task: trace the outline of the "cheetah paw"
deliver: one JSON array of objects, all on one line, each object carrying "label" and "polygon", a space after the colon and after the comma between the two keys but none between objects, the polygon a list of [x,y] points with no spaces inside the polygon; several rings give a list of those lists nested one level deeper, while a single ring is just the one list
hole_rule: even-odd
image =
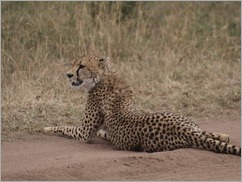
[{"label": "cheetah paw", "polygon": [[222,142],[228,143],[229,141],[229,135],[225,134],[221,134],[219,140],[220,138],[221,143]]},{"label": "cheetah paw", "polygon": [[44,127],[44,132],[51,132],[52,131],[52,127]]}]

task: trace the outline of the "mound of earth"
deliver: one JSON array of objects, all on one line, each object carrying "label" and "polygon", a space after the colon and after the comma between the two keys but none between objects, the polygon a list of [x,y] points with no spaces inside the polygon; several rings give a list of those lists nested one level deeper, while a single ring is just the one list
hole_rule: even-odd
[{"label": "mound of earth", "polygon": [[[2,180],[56,180],[66,180],[70,181],[75,180],[148,180],[195,180],[199,181],[206,180],[224,180],[228,181],[232,180],[236,180],[240,181],[241,177],[241,157],[225,154],[219,154],[208,151],[196,149],[181,149],[165,152],[147,153],[143,152],[121,151],[117,150],[108,142],[95,137],[91,144],[86,144],[79,141],[57,136],[40,134],[35,134],[23,134],[13,137],[14,141],[2,141],[2,167],[1,174]],[[240,137],[241,125],[240,118],[234,119],[219,119],[215,120],[197,121],[201,128],[213,132],[230,134],[230,143],[235,144],[240,146]]]}]

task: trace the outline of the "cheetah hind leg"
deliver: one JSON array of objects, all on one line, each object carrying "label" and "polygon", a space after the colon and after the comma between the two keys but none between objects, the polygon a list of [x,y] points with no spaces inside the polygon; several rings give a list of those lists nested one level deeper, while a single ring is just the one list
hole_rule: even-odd
[{"label": "cheetah hind leg", "polygon": [[219,140],[217,140],[211,137],[208,137],[208,132],[193,132],[192,131],[191,136],[189,139],[194,148],[203,148],[207,150],[209,150],[220,153],[224,153],[236,155],[241,156],[241,147],[233,145],[228,144]]},{"label": "cheetah hind leg", "polygon": [[209,138],[211,138],[215,140],[222,141],[220,142],[225,142],[226,144],[229,143],[230,138],[229,140],[229,135],[225,134],[211,133],[212,132],[203,131],[202,134]]},{"label": "cheetah hind leg", "polygon": [[107,131],[106,130],[105,126],[101,126],[96,133],[96,137],[97,136],[105,140],[110,141],[110,137]]}]

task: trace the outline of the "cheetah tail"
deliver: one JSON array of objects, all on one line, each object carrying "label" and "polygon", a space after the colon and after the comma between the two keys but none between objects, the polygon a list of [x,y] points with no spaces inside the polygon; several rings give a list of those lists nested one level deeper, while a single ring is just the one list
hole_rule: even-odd
[{"label": "cheetah tail", "polygon": [[[220,153],[225,153],[235,155],[241,156],[241,147],[233,145],[228,144],[224,142],[210,138],[207,137],[203,135],[202,135],[198,137],[194,136],[196,138],[194,144],[195,142],[195,146],[200,148],[201,147],[207,150],[209,150]],[[200,143],[199,141],[200,139]]]}]

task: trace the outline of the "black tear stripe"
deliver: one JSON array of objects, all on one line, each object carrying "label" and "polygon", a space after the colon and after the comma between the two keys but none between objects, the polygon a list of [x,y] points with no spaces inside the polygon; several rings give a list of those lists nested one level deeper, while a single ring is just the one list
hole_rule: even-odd
[{"label": "black tear stripe", "polygon": [[78,78],[79,76],[79,70],[85,67],[84,65],[79,65],[79,66],[76,72],[77,76]]}]

